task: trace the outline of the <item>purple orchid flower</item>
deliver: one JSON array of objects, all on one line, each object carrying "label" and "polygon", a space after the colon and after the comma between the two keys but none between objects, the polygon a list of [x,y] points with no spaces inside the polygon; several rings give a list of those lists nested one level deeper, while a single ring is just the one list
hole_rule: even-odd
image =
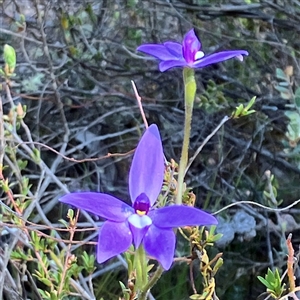
[{"label": "purple orchid flower", "polygon": [[167,41],[163,44],[145,44],[138,47],[137,50],[145,53],[155,57],[161,60],[159,67],[160,71],[163,72],[171,68],[179,67],[202,68],[209,65],[227,60],[235,57],[242,61],[243,59],[243,55],[248,55],[248,52],[244,50],[239,50],[225,51],[214,53],[210,55],[205,56],[204,52],[201,49],[201,43],[197,36],[192,28],[184,37],[182,45],[180,43]]},{"label": "purple orchid flower", "polygon": [[145,132],[140,141],[136,149],[133,159],[129,175],[129,191],[132,203],[132,207],[112,196],[104,193],[87,192],[71,193],[64,196],[59,201],[71,205],[107,219],[99,230],[99,234],[97,252],[97,261],[101,263],[127,250],[133,242],[136,249],[142,244],[147,254],[161,263],[162,267],[166,270],[170,268],[173,260],[175,248],[175,236],[173,228],[196,225],[208,225],[217,224],[216,218],[209,214],[196,208],[182,205],[174,205],[156,209],[152,208],[157,198],[161,191],[164,175],[164,157],[161,139],[158,129],[156,125],[151,125]]}]

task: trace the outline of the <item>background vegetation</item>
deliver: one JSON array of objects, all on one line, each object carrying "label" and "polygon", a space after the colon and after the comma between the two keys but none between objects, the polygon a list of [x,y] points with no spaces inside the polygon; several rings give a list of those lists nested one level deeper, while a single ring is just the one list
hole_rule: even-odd
[{"label": "background vegetation", "polygon": [[[299,63],[300,4],[297,0],[228,1],[174,0],[170,1],[106,0],[82,1],[2,0],[0,16],[0,52],[5,44],[13,46],[17,53],[17,66],[8,91],[3,84],[2,98],[4,117],[5,152],[3,158],[1,222],[2,230],[0,289],[6,299],[42,299],[38,290],[50,291],[56,285],[67,292],[77,290],[69,299],[91,299],[91,290],[97,299],[116,299],[122,292],[117,280],[126,280],[125,261],[119,257],[93,269],[94,243],[101,220],[83,213],[78,217],[77,227],[84,230],[75,233],[58,230],[66,227],[58,221],[67,217],[67,207],[58,204],[58,198],[69,191],[89,190],[112,193],[121,199],[128,200],[127,179],[132,152],[143,130],[143,124],[130,81],[135,82],[143,101],[145,112],[149,122],[158,124],[163,140],[166,157],[178,161],[183,135],[183,94],[181,69],[176,69],[160,74],[156,61],[137,53],[134,49],[142,43],[161,43],[167,40],[181,41],[183,36],[189,29],[194,28],[201,40],[205,53],[231,49],[246,49],[250,54],[242,64],[234,60],[197,70],[198,89],[192,127],[191,157],[226,114],[230,115],[236,106],[247,103],[254,96],[258,97],[254,107],[256,113],[240,119],[228,121],[204,147],[191,166],[186,179],[196,195],[196,206],[218,213],[220,224],[217,230],[225,235],[216,246],[215,252],[223,252],[224,266],[220,269],[217,279],[217,294],[221,300],[256,299],[266,289],[257,279],[258,275],[264,276],[268,267],[277,267],[283,273],[286,268],[286,236],[293,232],[294,249],[299,248],[299,205],[292,205],[300,198],[299,179],[300,172],[299,163],[300,114]],[[187,299],[192,292],[188,266],[181,262],[164,275],[152,291],[153,299]],[[63,261],[67,250],[77,254],[68,263],[75,268],[64,276],[72,278],[70,287],[63,286],[53,269],[64,269]],[[269,210],[245,203],[238,205],[240,201],[251,201],[274,209]],[[178,255],[188,255],[182,247],[178,244]],[[51,246],[49,240],[41,241],[51,234],[53,238]],[[196,276],[196,282],[201,288],[201,278]],[[232,203],[237,204],[219,212],[223,208]],[[70,239],[80,242],[71,246]]]}]

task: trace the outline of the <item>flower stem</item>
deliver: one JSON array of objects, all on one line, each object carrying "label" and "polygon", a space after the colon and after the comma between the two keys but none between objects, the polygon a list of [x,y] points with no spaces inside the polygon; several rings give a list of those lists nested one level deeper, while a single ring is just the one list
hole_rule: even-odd
[{"label": "flower stem", "polygon": [[147,260],[145,251],[142,245],[140,245],[136,251],[135,261],[136,273],[136,290],[140,290],[146,285],[147,281]]},{"label": "flower stem", "polygon": [[149,281],[143,288],[141,291],[140,296],[139,294],[138,300],[146,300],[148,293],[153,286],[154,286],[161,276],[164,270],[161,266],[162,265],[159,265],[156,271]]},{"label": "flower stem", "polygon": [[188,68],[184,68],[183,71],[184,86],[185,108],[184,134],[183,144],[179,166],[178,180],[177,187],[177,193],[176,204],[180,205],[182,203],[183,189],[185,170],[187,166],[189,145],[191,130],[191,125],[193,108],[196,91],[196,85],[194,73],[194,69]]}]

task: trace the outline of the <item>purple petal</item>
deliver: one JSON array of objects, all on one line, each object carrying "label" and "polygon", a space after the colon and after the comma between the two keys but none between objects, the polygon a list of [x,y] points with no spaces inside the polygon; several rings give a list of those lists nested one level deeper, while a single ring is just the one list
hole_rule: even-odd
[{"label": "purple petal", "polygon": [[164,61],[160,62],[159,66],[159,70],[162,72],[163,72],[169,69],[174,67],[178,67],[187,66],[187,62],[184,60],[167,60],[169,61]]},{"label": "purple petal", "polygon": [[164,176],[164,158],[162,144],[159,132],[157,126],[153,124],[144,133],[136,149],[133,159],[129,175],[129,191],[131,198],[133,204],[140,194],[145,193],[148,197],[152,206],[156,200],[161,190]]},{"label": "purple petal", "polygon": [[183,49],[182,45],[176,42],[165,42],[164,45],[171,54],[179,59],[183,59]]},{"label": "purple petal", "polygon": [[217,63],[236,57],[239,59],[240,59],[242,55],[248,55],[248,52],[244,50],[235,50],[231,51],[224,51],[205,56],[201,59],[194,62],[193,67],[194,68],[201,68],[207,66],[211,64]]},{"label": "purple petal", "polygon": [[125,222],[121,223],[118,223],[107,221],[100,227],[97,249],[97,262],[101,263],[125,251],[131,246],[132,242],[132,235],[130,230],[128,226]]},{"label": "purple petal", "polygon": [[149,227],[152,223],[151,219],[146,215],[142,216],[136,215],[138,214],[133,214],[128,218],[128,222],[133,236],[133,241],[136,249],[138,248],[144,236],[148,230]]},{"label": "purple petal", "polygon": [[118,222],[122,222],[126,220],[128,216],[135,212],[134,211],[133,208],[125,203],[114,197],[107,194],[102,193],[88,192],[82,192],[78,193],[72,193],[64,195],[59,201],[74,206],[79,209],[81,209],[104,218],[113,221]]},{"label": "purple petal", "polygon": [[146,44],[139,46],[136,51],[140,51],[155,57],[161,60],[170,60],[175,59],[178,57],[173,55],[174,51],[171,53],[164,45],[156,44]]},{"label": "purple petal", "polygon": [[183,43],[183,55],[188,64],[192,63],[195,61],[195,57],[196,53],[200,50],[201,46],[201,44],[194,31],[194,29],[192,29],[184,36]]},{"label": "purple petal", "polygon": [[209,225],[213,225],[218,223],[216,218],[210,214],[203,211],[199,209],[193,207],[181,205],[173,205],[171,206],[165,207],[158,209],[150,211],[147,215],[151,218],[154,225],[160,228],[174,228],[186,226]]},{"label": "purple petal", "polygon": [[143,244],[145,250],[147,254],[159,261],[163,268],[167,270],[171,267],[173,260],[175,249],[175,235],[172,229],[161,229],[153,225],[149,229],[144,238]]}]

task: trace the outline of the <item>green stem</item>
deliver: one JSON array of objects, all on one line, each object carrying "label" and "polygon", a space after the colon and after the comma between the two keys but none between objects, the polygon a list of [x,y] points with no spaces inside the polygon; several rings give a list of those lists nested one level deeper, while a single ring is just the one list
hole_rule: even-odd
[{"label": "green stem", "polygon": [[179,166],[177,188],[177,193],[176,204],[180,205],[182,202],[183,190],[185,170],[186,170],[188,159],[188,154],[190,138],[191,130],[191,125],[193,108],[196,91],[196,85],[194,73],[194,70],[190,68],[184,68],[183,71],[184,86],[185,108],[184,134],[183,144]]},{"label": "green stem", "polygon": [[141,291],[140,296],[139,294],[138,300],[146,300],[148,293],[153,286],[154,286],[161,276],[164,270],[160,265],[159,265],[156,271],[149,281],[143,288]]},{"label": "green stem", "polygon": [[147,281],[147,260],[145,251],[142,245],[140,245],[136,251],[135,261],[136,275],[136,290],[138,291],[140,290],[146,285]]}]

